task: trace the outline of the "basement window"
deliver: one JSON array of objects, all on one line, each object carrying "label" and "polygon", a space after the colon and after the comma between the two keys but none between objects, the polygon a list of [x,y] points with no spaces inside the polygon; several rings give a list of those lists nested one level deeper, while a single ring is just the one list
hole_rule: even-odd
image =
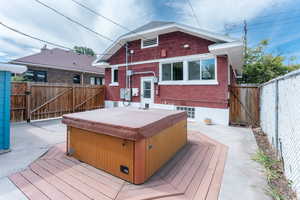
[{"label": "basement window", "polygon": [[177,106],[179,107],[176,107],[176,109],[182,111],[186,111],[189,119],[195,119],[195,108],[193,107]]},{"label": "basement window", "polygon": [[141,42],[141,48],[146,48],[158,46],[158,36],[154,38],[152,38],[142,39]]}]

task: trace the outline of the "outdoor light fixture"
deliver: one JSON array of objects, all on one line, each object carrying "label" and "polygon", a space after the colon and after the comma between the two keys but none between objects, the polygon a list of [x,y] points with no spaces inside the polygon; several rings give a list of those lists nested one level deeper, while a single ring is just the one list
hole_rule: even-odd
[{"label": "outdoor light fixture", "polygon": [[190,47],[190,45],[188,44],[184,44],[183,48],[185,48],[185,49]]}]

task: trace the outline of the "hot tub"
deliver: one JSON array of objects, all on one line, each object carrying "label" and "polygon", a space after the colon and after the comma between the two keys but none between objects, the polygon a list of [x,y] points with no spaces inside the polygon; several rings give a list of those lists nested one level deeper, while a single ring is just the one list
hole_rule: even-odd
[{"label": "hot tub", "polygon": [[64,115],[63,121],[67,126],[67,150],[68,154],[81,161],[103,170],[111,174],[135,184],[139,184],[143,183],[150,177],[176,153],[180,149],[187,143],[187,116],[185,112],[168,110],[152,109],[147,110],[131,108],[111,108]]}]

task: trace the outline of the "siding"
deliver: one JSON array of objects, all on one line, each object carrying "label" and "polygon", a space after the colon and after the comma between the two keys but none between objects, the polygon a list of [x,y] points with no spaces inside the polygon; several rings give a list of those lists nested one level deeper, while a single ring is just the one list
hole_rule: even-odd
[{"label": "siding", "polygon": [[[81,72],[71,71],[61,70],[48,68],[42,67],[31,66],[27,66],[28,68],[28,70],[35,70],[46,71],[47,73],[47,82],[52,83],[63,83],[72,84],[73,82],[73,77],[75,74],[79,74],[80,76],[82,73]],[[83,82],[85,84],[90,84],[90,77],[104,77],[103,75],[97,74],[87,73],[83,73]]]},{"label": "siding", "polygon": [[[300,131],[300,103],[299,105],[300,93],[299,89],[300,87],[300,70],[293,72],[280,79],[277,79],[278,83],[278,142],[279,144],[277,148],[283,159],[284,163],[286,177],[294,183],[292,185],[299,198],[300,194]],[[276,96],[276,80],[263,86],[261,90],[261,126],[263,130],[268,136],[270,143],[272,143],[274,148],[276,148],[276,108],[275,100]]]},{"label": "siding", "polygon": [[0,120],[0,151],[2,150],[6,150],[10,148],[10,84],[11,74],[10,72],[6,72],[0,71]]}]

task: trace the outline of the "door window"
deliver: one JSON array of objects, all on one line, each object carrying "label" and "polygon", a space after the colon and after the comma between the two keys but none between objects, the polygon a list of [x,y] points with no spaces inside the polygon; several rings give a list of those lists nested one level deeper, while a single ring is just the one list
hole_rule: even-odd
[{"label": "door window", "polygon": [[143,94],[144,98],[151,98],[151,81],[144,81],[143,84]]}]

